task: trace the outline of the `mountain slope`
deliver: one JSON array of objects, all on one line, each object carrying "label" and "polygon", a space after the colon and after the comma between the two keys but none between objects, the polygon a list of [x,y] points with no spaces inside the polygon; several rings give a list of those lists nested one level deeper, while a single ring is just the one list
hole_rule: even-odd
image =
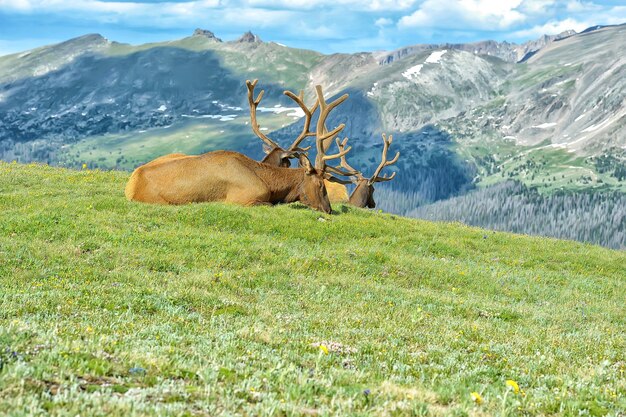
[{"label": "mountain slope", "polygon": [[[185,415],[382,415],[542,415],[615,414],[625,408],[623,313],[626,254],[579,243],[491,232],[454,224],[436,224],[339,206],[330,217],[297,205],[247,208],[215,204],[155,206],[126,202],[122,193],[128,173],[72,170],[0,162],[0,373],[0,413],[15,415],[105,414],[109,416]],[[514,379],[520,391],[515,393],[505,381]],[[480,394],[480,404],[472,400],[471,392]]]},{"label": "mountain slope", "polygon": [[193,36],[177,40],[143,45],[124,45],[92,35],[0,59],[0,160],[39,161],[75,167],[131,169],[157,156],[173,152],[200,153],[216,149],[233,149],[261,159],[263,149],[249,127],[245,79],[260,78],[259,88],[267,91],[259,113],[260,126],[281,143],[291,143],[302,123],[301,114],[293,102],[282,95],[283,90],[304,90],[308,104],[312,102],[315,84],[322,84],[328,97],[349,93],[351,98],[329,117],[329,125],[346,124],[345,134],[354,148],[349,160],[367,174],[373,172],[380,158],[382,132],[394,134],[394,147],[404,155],[392,170],[399,172],[395,180],[380,187],[391,199],[381,199],[380,208],[405,214],[420,206],[509,180],[519,181],[543,194],[587,191],[626,191],[626,67],[621,48],[626,42],[626,24],[554,37],[544,37],[526,45],[489,42],[461,45],[421,45],[399,52],[324,55],[264,41],[249,32],[236,41],[224,42],[208,31],[196,30]]}]

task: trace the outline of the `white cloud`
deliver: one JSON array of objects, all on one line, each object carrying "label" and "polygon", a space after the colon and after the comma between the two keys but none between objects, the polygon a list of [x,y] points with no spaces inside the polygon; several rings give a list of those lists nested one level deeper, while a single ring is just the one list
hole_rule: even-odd
[{"label": "white cloud", "polygon": [[112,14],[131,14],[140,15],[144,13],[151,15],[158,13],[163,14],[188,15],[199,10],[216,7],[220,5],[220,0],[203,0],[184,2],[144,3],[138,2],[112,1],[85,0],[0,0],[0,10],[27,13],[34,12],[38,13],[47,12],[84,12]]},{"label": "white cloud", "polygon": [[526,29],[520,30],[512,33],[511,36],[517,39],[524,39],[537,38],[545,34],[550,35],[554,35],[569,30],[574,30],[579,32],[592,25],[587,22],[582,22],[569,18],[559,21],[553,21]]},{"label": "white cloud", "polygon": [[550,12],[550,10],[559,3],[555,0],[524,0],[520,5],[519,9],[524,13],[537,15],[538,14],[545,14]]},{"label": "white cloud", "polygon": [[444,28],[489,30],[498,29],[506,29],[525,20],[526,16],[517,10],[523,0],[425,0],[419,8],[410,15],[402,17],[398,23],[399,28],[439,27]]},{"label": "white cloud", "polygon": [[393,20],[388,18],[380,18],[375,21],[375,26],[379,27],[380,28],[391,25],[393,24]]},{"label": "white cloud", "polygon": [[596,4],[592,2],[583,2],[576,0],[572,0],[567,2],[566,9],[569,12],[578,13],[582,12],[597,11],[602,10],[602,6]]},{"label": "white cloud", "polygon": [[581,3],[577,1],[568,2],[567,8],[573,10],[580,11],[571,16],[564,19],[553,18],[545,23],[539,23],[531,27],[518,30],[511,33],[510,36],[513,39],[532,39],[546,34],[551,35],[558,34],[567,30],[574,30],[578,32],[595,25],[604,25],[621,24],[626,22],[626,6],[618,6],[610,8],[602,7],[592,3]]},{"label": "white cloud", "polygon": [[295,10],[319,10],[323,8],[334,7],[342,7],[349,11],[395,11],[408,10],[418,2],[417,0],[328,0],[241,0],[242,4],[255,7],[264,7],[273,8],[280,7]]}]

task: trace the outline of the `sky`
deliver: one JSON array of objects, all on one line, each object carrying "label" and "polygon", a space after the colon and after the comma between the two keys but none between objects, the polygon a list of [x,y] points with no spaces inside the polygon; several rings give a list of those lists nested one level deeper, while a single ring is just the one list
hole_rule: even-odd
[{"label": "sky", "polygon": [[311,49],[326,53],[389,50],[420,43],[470,42],[490,39],[520,43],[547,34],[555,34],[570,29],[581,31],[590,26],[626,23],[626,1],[572,0],[257,0],[0,0],[0,56],[58,42],[89,33],[98,33],[110,40],[134,44],[183,38],[190,35],[195,28],[209,29],[224,40],[233,40],[249,29],[264,40],[277,42],[293,47]]}]

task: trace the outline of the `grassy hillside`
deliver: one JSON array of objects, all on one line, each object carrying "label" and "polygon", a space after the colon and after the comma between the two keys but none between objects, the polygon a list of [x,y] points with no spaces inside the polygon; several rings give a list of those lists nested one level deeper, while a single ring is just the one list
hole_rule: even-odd
[{"label": "grassy hillside", "polygon": [[122,196],[127,173],[66,170],[41,166],[0,163],[0,414],[120,416],[167,415],[580,415],[617,415],[626,408],[624,295],[626,291],[626,254],[579,243],[490,232],[454,224],[431,223],[338,206],[334,215],[326,216],[297,205],[251,208],[214,204],[163,207],[129,203]]}]

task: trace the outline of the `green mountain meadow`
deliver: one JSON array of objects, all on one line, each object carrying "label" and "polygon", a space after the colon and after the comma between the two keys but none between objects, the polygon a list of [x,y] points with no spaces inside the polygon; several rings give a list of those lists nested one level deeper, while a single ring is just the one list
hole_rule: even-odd
[{"label": "green mountain meadow", "polygon": [[156,206],[127,202],[122,194],[128,172],[70,169],[0,162],[0,414],[12,416],[238,416],[369,416],[488,416],[582,415],[618,417],[626,409],[625,336],[626,253],[582,243],[488,231],[453,223],[434,223],[338,205],[332,215],[323,215],[298,204],[248,208],[218,204]]}]

